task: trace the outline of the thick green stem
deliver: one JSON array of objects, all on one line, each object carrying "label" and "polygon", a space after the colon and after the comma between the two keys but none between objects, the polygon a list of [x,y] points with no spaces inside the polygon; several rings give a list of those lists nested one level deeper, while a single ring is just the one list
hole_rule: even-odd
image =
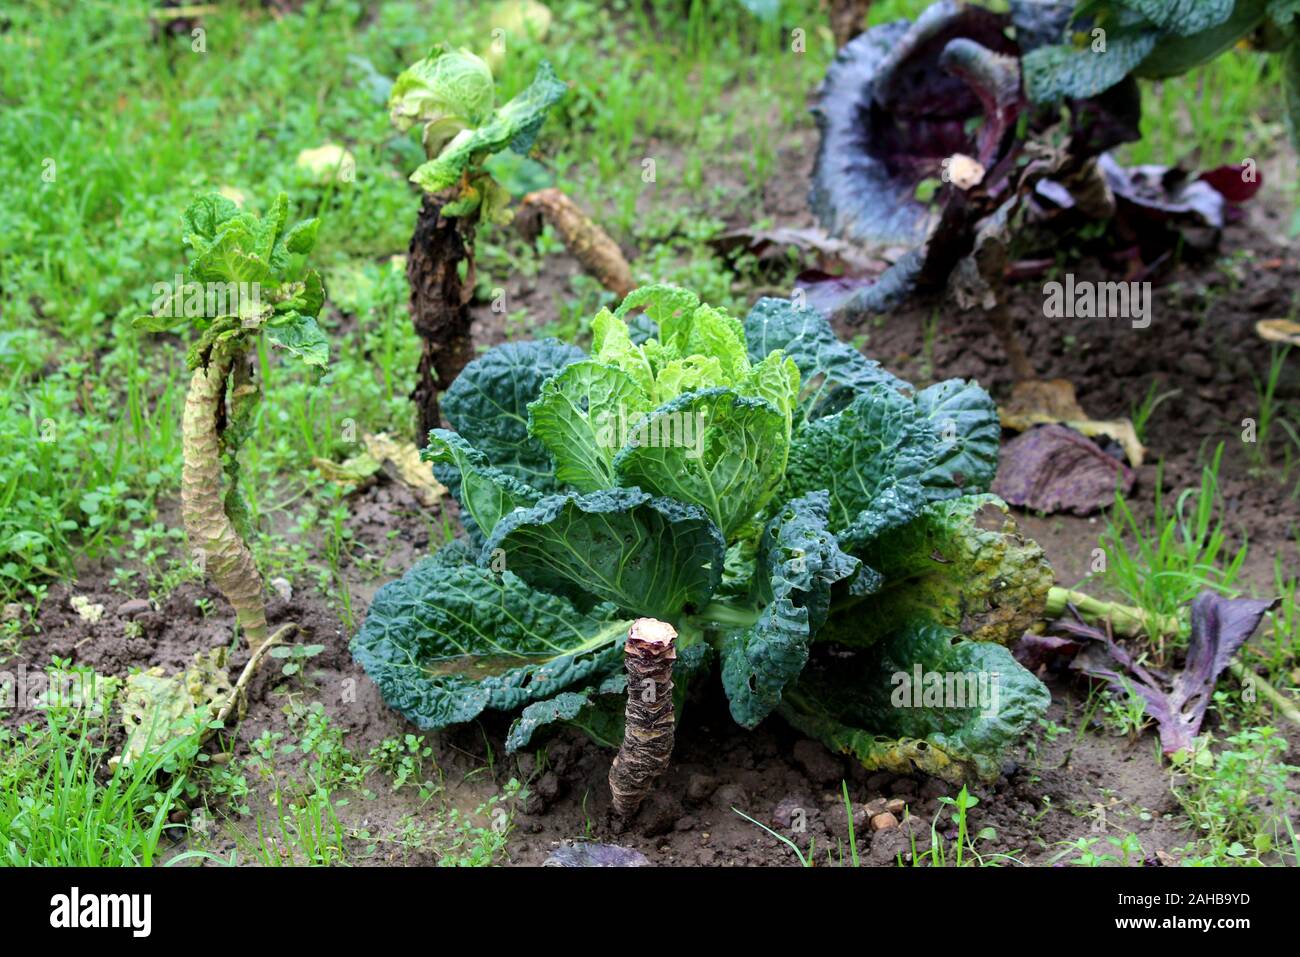
[{"label": "thick green stem", "polygon": [[1177,617],[1155,615],[1134,607],[1095,598],[1079,591],[1053,586],[1049,591],[1044,613],[1046,619],[1055,619],[1064,614],[1068,605],[1073,605],[1085,619],[1092,622],[1109,618],[1113,632],[1127,636],[1134,636],[1145,633],[1176,634],[1180,628]]},{"label": "thick green stem", "polygon": [[1275,688],[1266,680],[1237,660],[1232,660],[1229,664],[1229,669],[1239,681],[1253,683],[1255,688],[1276,707],[1278,711],[1293,724],[1300,727],[1300,711],[1294,702]]},{"label": "thick green stem", "polygon": [[756,623],[761,616],[759,609],[731,605],[723,602],[711,602],[697,614],[688,618],[689,623],[695,627],[704,630],[714,629],[720,626],[727,628],[745,628]]},{"label": "thick green stem", "polygon": [[250,551],[227,513],[222,480],[223,469],[221,428],[225,420],[226,385],[235,363],[245,361],[243,356],[220,346],[213,348],[207,365],[194,370],[187,396],[183,418],[182,516],[191,546],[202,553],[205,568],[234,609],[249,646],[255,650],[267,640],[268,631],[261,578]]},{"label": "thick green stem", "polygon": [[[1086,620],[1094,621],[1109,618],[1114,633],[1133,636],[1153,631],[1162,635],[1176,635],[1180,629],[1177,617],[1152,615],[1137,608],[1094,598],[1081,592],[1053,586],[1050,590],[1044,613],[1046,619],[1058,618],[1065,612],[1067,605],[1073,605]],[[1253,683],[1258,692],[1271,702],[1280,714],[1296,726],[1300,726],[1300,710],[1293,701],[1239,661],[1235,659],[1229,662],[1228,668],[1240,681]],[[1148,629],[1148,623],[1155,627]]]}]

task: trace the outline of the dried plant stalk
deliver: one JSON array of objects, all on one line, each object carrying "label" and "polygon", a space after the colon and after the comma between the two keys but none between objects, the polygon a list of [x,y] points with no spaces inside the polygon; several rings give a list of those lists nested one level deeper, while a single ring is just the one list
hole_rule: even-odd
[{"label": "dried plant stalk", "polygon": [[552,225],[569,251],[581,264],[585,270],[599,280],[603,286],[623,299],[633,288],[631,269],[619,246],[602,228],[585,214],[568,195],[553,187],[529,193],[521,202],[519,225],[524,234],[535,236],[541,229],[535,217],[540,216]]},{"label": "dried plant stalk", "polygon": [[649,791],[652,783],[668,766],[674,742],[674,719],[672,669],[676,657],[675,644],[677,633],[671,625],[654,619],[642,618],[635,621],[630,628],[625,647],[625,663],[628,685],[624,739],[611,768],[609,779],[615,816],[625,821],[632,817]]},{"label": "dried plant stalk", "polygon": [[[410,288],[410,311],[414,327],[423,344],[413,397],[419,420],[414,443],[420,448],[427,443],[429,430],[442,426],[439,397],[454,381],[466,364],[473,359],[472,320],[469,305],[475,282],[473,248],[478,215],[450,217],[441,215],[447,197],[445,193],[435,196],[425,195],[408,250],[407,275]],[[467,263],[467,274],[462,278],[459,267]]]},{"label": "dried plant stalk", "polygon": [[227,505],[227,499],[222,489],[223,457],[222,427],[226,416],[226,387],[235,364],[246,361],[242,355],[232,355],[223,347],[215,347],[206,366],[195,370],[187,393],[183,418],[182,517],[191,546],[203,552],[206,570],[232,606],[250,648],[255,650],[267,640],[268,627],[260,573]]}]

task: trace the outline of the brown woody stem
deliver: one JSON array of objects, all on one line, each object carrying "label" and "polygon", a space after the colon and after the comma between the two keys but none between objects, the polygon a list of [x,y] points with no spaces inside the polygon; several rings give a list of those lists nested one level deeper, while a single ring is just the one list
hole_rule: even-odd
[{"label": "brown woody stem", "polygon": [[[446,197],[425,195],[408,251],[407,272],[410,288],[410,309],[413,326],[424,344],[412,397],[418,412],[417,447],[424,446],[430,430],[441,426],[439,395],[451,384],[474,355],[469,304],[474,286],[473,254],[474,217],[444,217],[442,210]],[[460,275],[461,262],[469,263],[465,278]]]},{"label": "brown woody stem", "polygon": [[674,743],[674,715],[672,673],[677,633],[671,625],[654,619],[640,618],[631,625],[625,647],[625,663],[628,679],[628,698],[626,706],[624,740],[610,770],[609,779],[615,816],[626,822],[635,814],[653,782],[667,768]]},{"label": "brown woody stem", "polygon": [[[627,296],[634,288],[631,269],[619,246],[602,228],[583,212],[568,195],[555,188],[548,188],[528,194],[522,201],[519,214],[521,227],[525,225],[533,213],[539,215],[552,225],[568,250],[579,262],[585,270],[621,299]],[[534,232],[533,228],[525,228],[525,233]],[[540,225],[534,230],[540,232]]]}]

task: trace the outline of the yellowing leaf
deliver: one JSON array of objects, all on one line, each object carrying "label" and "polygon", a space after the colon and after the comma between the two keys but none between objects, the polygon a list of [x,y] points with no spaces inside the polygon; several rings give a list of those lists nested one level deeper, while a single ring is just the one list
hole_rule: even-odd
[{"label": "yellowing leaf", "polygon": [[1132,467],[1141,467],[1146,451],[1129,419],[1092,420],[1078,403],[1074,385],[1066,379],[1024,380],[1016,384],[1010,399],[998,412],[1003,427],[1017,431],[1024,431],[1038,424],[1061,423],[1089,437],[1104,435],[1119,443]]},{"label": "yellowing leaf", "polygon": [[1255,327],[1256,334],[1264,340],[1292,345],[1300,345],[1300,323],[1286,319],[1259,320]]},{"label": "yellowing leaf", "polygon": [[419,451],[413,443],[397,441],[385,433],[362,436],[369,456],[380,463],[391,462],[396,470],[398,479],[411,488],[417,499],[426,507],[434,507],[446,492],[446,488],[434,478],[431,464],[420,459]]},{"label": "yellowing leaf", "polygon": [[324,478],[342,485],[358,488],[366,484],[383,465],[366,451],[339,463],[320,457],[313,458],[313,463]]},{"label": "yellowing leaf", "polygon": [[129,762],[157,750],[173,739],[193,732],[198,726],[214,717],[234,692],[226,667],[225,648],[217,648],[210,651],[196,653],[193,665],[181,673],[169,675],[159,666],[127,676],[122,707],[122,719],[127,735],[122,754],[112,760]]}]

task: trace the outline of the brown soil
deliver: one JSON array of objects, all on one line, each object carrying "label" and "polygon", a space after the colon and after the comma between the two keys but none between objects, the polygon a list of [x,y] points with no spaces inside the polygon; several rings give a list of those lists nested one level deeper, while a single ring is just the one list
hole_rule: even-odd
[{"label": "brown soil", "polygon": [[[922,848],[951,785],[921,777],[865,772],[773,720],[751,733],[733,725],[713,681],[689,702],[679,726],[673,764],[626,833],[609,826],[607,776],[612,753],[567,730],[548,739],[541,757],[502,760],[506,721],[498,717],[450,733],[427,735],[455,806],[472,810],[513,775],[527,780],[531,795],[519,811],[508,849],[514,863],[538,864],[560,840],[590,838],[636,846],[655,864],[791,865],[795,854],[731,810],[743,811],[806,846],[814,839],[817,859],[847,851],[847,820],[839,783],[846,780],[855,813],[859,849],[867,862],[884,865],[909,856],[911,830]],[[1222,489],[1231,530],[1249,536],[1252,557],[1244,579],[1262,595],[1271,587],[1273,555],[1280,550],[1293,574],[1300,566],[1295,540],[1300,511],[1293,493],[1297,476],[1255,475],[1241,438],[1241,419],[1258,413],[1252,377],[1264,376],[1270,351],[1251,332],[1255,320],[1288,314],[1300,269],[1291,251],[1271,246],[1260,228],[1235,226],[1224,239],[1224,249],[1251,252],[1239,277],[1216,267],[1180,268],[1156,293],[1152,326],[1142,331],[1108,320],[1053,321],[1043,318],[1041,284],[1028,284],[1013,292],[1012,309],[1040,375],[1074,381],[1082,405],[1095,417],[1127,416],[1153,382],[1180,395],[1158,407],[1147,428],[1151,463],[1140,470],[1134,500],[1149,502],[1158,460],[1165,461],[1165,484],[1176,489],[1196,483],[1208,451],[1224,442]],[[1073,683],[1053,683],[1050,719],[1069,730],[1052,740],[1042,732],[1018,749],[998,783],[973,789],[982,801],[971,813],[971,829],[995,828],[980,850],[1038,864],[1051,862],[1063,841],[1104,833],[1136,832],[1152,864],[1158,851],[1174,854],[1193,837],[1183,828],[1149,732],[1134,743],[1096,731],[1078,735],[1087,691]],[[228,643],[233,617],[212,588],[184,584],[139,620],[141,634],[130,639],[116,609],[128,597],[111,591],[106,568],[85,568],[74,586],[56,585],[41,610],[38,631],[21,646],[17,661],[38,669],[56,655],[113,675],[150,665],[180,668],[200,649]],[[292,620],[327,650],[309,663],[306,686],[267,666],[252,685],[250,713],[238,733],[237,754],[264,730],[287,730],[289,701],[321,702],[355,754],[414,729],[388,708],[350,656],[335,589],[324,595],[309,581],[294,581],[294,600],[271,602],[271,626]],[[928,337],[929,310],[913,310],[843,334],[869,336],[863,350],[913,382],[957,376],[978,379],[1001,399],[1012,381],[984,316],[941,307]],[[385,557],[385,574],[343,563],[357,623],[376,587],[425,552],[441,519],[423,512],[403,487],[383,482],[353,497],[350,524],[358,543]],[[1064,583],[1083,577],[1101,525],[1094,519],[1022,516],[1026,530],[1043,544]],[[792,145],[762,198],[762,209],[730,216],[738,226],[762,212],[782,226],[809,224],[804,198],[810,148]],[[527,304],[533,325],[553,320],[576,262],[557,256],[541,277],[508,279],[511,302]],[[379,783],[372,799],[356,798],[338,811],[345,824],[381,834],[421,806],[409,790],[394,793]],[[873,834],[861,812],[871,800],[894,797],[905,800],[913,822]],[[499,317],[476,305],[480,346],[505,336]],[[74,591],[107,608],[99,624],[87,624],[68,604]],[[1300,399],[1300,368],[1292,361],[1277,392],[1280,399]],[[425,863],[427,853],[378,851],[369,861]],[[1079,278],[1104,278],[1086,263],[1075,270]],[[213,611],[204,618],[194,602],[207,597]],[[250,800],[254,811],[267,809],[265,795]],[[945,812],[939,831],[953,837]],[[796,834],[790,824],[800,818],[807,828]]]}]

